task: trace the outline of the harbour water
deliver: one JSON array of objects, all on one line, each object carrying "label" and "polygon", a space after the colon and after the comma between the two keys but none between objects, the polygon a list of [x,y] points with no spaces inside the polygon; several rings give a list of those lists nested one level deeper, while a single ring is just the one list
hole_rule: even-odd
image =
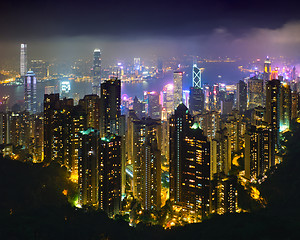
[{"label": "harbour water", "polygon": [[[205,69],[202,75],[202,82],[212,84],[218,82],[229,84],[233,84],[236,83],[246,75],[238,70],[238,63],[206,63],[199,67],[204,67]],[[165,85],[173,82],[173,76],[171,71],[158,78],[154,78],[138,83],[122,83],[122,95],[126,94],[128,96],[133,98],[136,96],[141,99],[143,98],[143,91],[161,91]],[[17,103],[22,105],[24,102],[24,86],[6,86],[0,85],[0,98],[9,95],[9,100],[8,105],[10,107]],[[77,95],[82,98],[86,95],[92,93],[92,86],[91,82],[78,82],[70,80],[71,88],[68,97],[73,98]],[[37,102],[41,104],[43,101],[46,86],[54,86],[54,92],[59,93],[60,91],[60,80],[51,80],[43,82],[37,82]],[[186,69],[183,80],[183,89],[189,89],[192,83],[192,74],[191,69]]]}]

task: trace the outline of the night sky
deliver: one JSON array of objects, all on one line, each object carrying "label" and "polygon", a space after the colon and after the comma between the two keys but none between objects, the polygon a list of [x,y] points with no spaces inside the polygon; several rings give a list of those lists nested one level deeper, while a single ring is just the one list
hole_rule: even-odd
[{"label": "night sky", "polygon": [[0,40],[0,56],[9,57],[16,54],[15,45],[26,41],[31,47],[31,56],[36,57],[57,57],[58,53],[62,54],[62,49],[69,53],[72,52],[71,57],[83,54],[96,46],[106,50],[112,57],[129,55],[127,53],[146,55],[151,52],[155,54],[163,50],[163,54],[194,53],[208,55],[250,55],[261,54],[298,56],[300,41],[300,16],[296,1],[240,1],[236,0],[224,1],[219,0],[201,1],[81,1],[53,1],[48,0],[18,1],[1,1],[0,26],[1,31]]}]

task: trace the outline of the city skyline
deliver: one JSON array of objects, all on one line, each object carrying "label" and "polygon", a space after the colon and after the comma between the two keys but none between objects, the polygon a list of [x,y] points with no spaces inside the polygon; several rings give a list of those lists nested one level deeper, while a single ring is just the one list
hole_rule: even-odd
[{"label": "city skyline", "polygon": [[0,48],[0,189],[3,194],[0,199],[0,238],[11,239],[154,239],[274,239],[294,239],[300,228],[298,200],[300,176],[299,154],[300,120],[300,16],[293,1],[283,3],[277,0],[255,1],[250,3],[234,0],[225,2],[220,0],[176,2],[172,1],[132,2],[116,1],[82,2],[75,0],[29,2],[14,0],[2,4],[3,13],[0,17]]}]

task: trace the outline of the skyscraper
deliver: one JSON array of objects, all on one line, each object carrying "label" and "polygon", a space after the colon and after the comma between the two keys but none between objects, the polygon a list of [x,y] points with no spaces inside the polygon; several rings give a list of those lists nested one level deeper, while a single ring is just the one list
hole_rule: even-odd
[{"label": "skyscraper", "polygon": [[129,119],[131,127],[129,133],[132,139],[131,142],[133,154],[132,153],[133,171],[133,193],[134,197],[140,199],[143,207],[148,210],[153,209],[159,209],[161,204],[161,149],[161,127],[160,120],[155,120],[150,118],[139,120],[134,119],[134,115]]},{"label": "skyscraper", "polygon": [[248,89],[248,109],[251,109],[260,106],[264,106],[264,101],[265,97],[264,92],[264,84],[263,80],[259,79],[249,79],[248,82],[247,91]]},{"label": "skyscraper", "polygon": [[90,127],[95,129],[100,130],[99,120],[100,116],[100,99],[98,95],[94,94],[90,95],[85,95],[84,98],[79,101],[79,105],[81,105],[85,111],[87,116],[86,117],[87,123],[87,127]]},{"label": "skyscraper", "polygon": [[170,149],[169,154],[170,152],[170,199],[176,202],[180,202],[182,198],[182,193],[181,189],[182,185],[181,177],[182,169],[182,163],[184,160],[186,150],[184,147],[184,141],[185,137],[188,133],[193,121],[193,117],[190,115],[186,106],[182,104],[180,104],[175,111],[175,112],[170,118],[170,146],[169,144]]},{"label": "skyscraper", "polygon": [[145,90],[144,95],[144,99],[146,103],[146,108],[147,116],[148,116],[153,119],[160,119],[161,117],[161,106],[159,102],[159,95],[158,93],[154,91],[150,92],[146,92]]},{"label": "skyscraper", "polygon": [[113,134],[118,135],[119,133],[119,120],[121,113],[120,105],[121,103],[121,82],[119,79],[115,78],[106,81],[101,84],[101,97],[100,120],[100,133],[101,137],[105,137],[107,135]]},{"label": "skyscraper", "polygon": [[280,112],[279,131],[282,132],[287,131],[285,130],[290,130],[291,116],[291,110],[292,102],[291,95],[291,91],[290,87],[287,83],[283,83],[281,86],[280,91],[280,106],[279,110]]},{"label": "skyscraper", "polygon": [[88,128],[87,130],[80,132],[81,144],[79,151],[78,165],[79,175],[79,201],[81,205],[98,206],[98,201],[99,179],[99,172],[98,168],[99,164],[99,146],[100,146],[99,142],[100,140],[99,135],[99,131],[92,128]]},{"label": "skyscraper", "polygon": [[237,104],[237,110],[241,113],[245,112],[247,109],[247,86],[245,82],[240,80],[237,84],[237,98],[236,96]]},{"label": "skyscraper", "polygon": [[180,103],[181,104],[183,102],[182,85],[183,73],[181,72],[176,71],[173,75],[174,85],[174,108],[176,109]]},{"label": "skyscraper", "polygon": [[257,180],[258,177],[265,173],[271,166],[275,165],[275,157],[274,155],[275,151],[272,130],[272,128],[266,127],[258,127],[252,126],[245,135],[245,177],[251,180]]},{"label": "skyscraper", "polygon": [[172,84],[168,84],[164,86],[162,93],[162,105],[163,109],[166,113],[166,116],[163,118],[161,119],[166,120],[167,120],[172,113],[173,113],[174,109],[174,85]]},{"label": "skyscraper", "polygon": [[93,55],[93,66],[92,70],[93,84],[93,93],[98,95],[100,94],[101,78],[101,53],[100,49],[95,49]]},{"label": "skyscraper", "polygon": [[190,110],[194,115],[199,113],[204,110],[204,94],[202,88],[192,87],[191,86],[190,91],[189,108]]},{"label": "skyscraper", "polygon": [[271,62],[269,58],[268,56],[264,63],[264,68],[263,79],[264,81],[268,81],[271,80]]},{"label": "skyscraper", "polygon": [[279,80],[272,80],[267,82],[266,87],[266,113],[265,120],[271,127],[273,135],[272,142],[273,140],[277,147],[278,146],[279,136],[279,132],[280,112],[280,108],[279,110],[280,102],[280,92],[281,84]]},{"label": "skyscraper", "polygon": [[176,203],[174,204],[180,204],[189,211],[192,211],[202,218],[209,213],[210,179],[210,144],[197,123],[192,124],[193,118],[188,112],[188,109],[181,103],[170,118],[170,199]]},{"label": "skyscraper", "polygon": [[37,108],[36,91],[36,79],[35,75],[32,71],[28,71],[24,79],[24,91],[25,105],[26,109],[29,113],[34,114],[37,112]]},{"label": "skyscraper", "polygon": [[24,77],[26,75],[27,71],[27,44],[21,44],[20,59],[20,73],[21,77]]},{"label": "skyscraper", "polygon": [[113,217],[114,215],[119,213],[121,200],[121,136],[111,135],[104,138],[101,138],[99,150],[100,158],[98,167],[99,171],[99,207],[105,211],[109,215],[107,216]]},{"label": "skyscraper", "polygon": [[193,85],[191,85],[195,88],[200,88],[200,89],[202,88],[201,75],[201,69],[197,67],[197,64],[193,64]]}]

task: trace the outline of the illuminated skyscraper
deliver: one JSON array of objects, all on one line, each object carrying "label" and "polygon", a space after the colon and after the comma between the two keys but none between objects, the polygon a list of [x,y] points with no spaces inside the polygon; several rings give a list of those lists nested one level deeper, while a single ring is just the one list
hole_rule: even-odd
[{"label": "illuminated skyscraper", "polygon": [[202,89],[201,74],[201,69],[197,67],[197,64],[193,64],[193,85],[191,85],[195,88],[199,88]]},{"label": "illuminated skyscraper", "polygon": [[263,80],[259,79],[249,79],[248,82],[247,91],[248,89],[248,109],[251,109],[260,106],[264,106],[264,101],[265,97],[264,92],[264,84]]},{"label": "illuminated skyscraper", "polygon": [[274,153],[275,153],[273,137],[272,128],[266,127],[258,127],[252,126],[245,135],[245,178],[252,180],[257,180],[257,178],[266,172],[269,168],[275,164],[275,158]]},{"label": "illuminated skyscraper", "polygon": [[101,138],[99,152],[100,155],[98,168],[99,170],[99,207],[107,213],[109,217],[113,217],[114,215],[119,213],[120,209],[121,199],[121,136],[111,135],[104,138]]},{"label": "illuminated skyscraper", "polygon": [[95,49],[93,55],[93,66],[92,70],[93,84],[93,93],[98,95],[100,94],[101,78],[101,53],[100,49]]},{"label": "illuminated skyscraper", "polygon": [[158,93],[154,91],[150,92],[146,92],[145,90],[144,95],[144,99],[146,103],[146,110],[147,116],[148,116],[153,119],[160,119],[161,117],[161,106],[159,102],[159,95]]},{"label": "illuminated skyscraper", "polygon": [[268,56],[264,63],[264,72],[263,79],[264,81],[268,81],[271,80],[271,62],[269,58]]},{"label": "illuminated skyscraper", "polygon": [[170,118],[170,160],[170,199],[176,202],[180,202],[182,198],[182,190],[181,192],[182,184],[182,164],[186,151],[184,147],[184,141],[185,137],[188,133],[193,121],[193,117],[190,115],[186,106],[182,104],[180,104],[175,111],[175,112]]},{"label": "illuminated skyscraper", "polygon": [[174,110],[174,85],[172,84],[168,84],[164,86],[162,93],[162,106],[166,114],[165,118],[161,118],[166,121],[173,112]]},{"label": "illuminated skyscraper", "polygon": [[211,213],[216,213],[220,215],[222,214],[229,213],[235,213],[237,209],[237,177],[235,176],[225,176],[221,174],[215,179],[212,182]]},{"label": "illuminated skyscraper", "polygon": [[245,82],[243,81],[239,81],[237,84],[237,98],[236,96],[237,104],[237,110],[241,113],[245,112],[247,109],[247,86]]},{"label": "illuminated skyscraper", "polygon": [[119,119],[121,115],[121,110],[120,106],[121,102],[121,82],[120,80],[115,78],[116,79],[111,79],[106,81],[101,84],[101,100],[100,105],[101,103],[100,112],[100,133],[101,137],[104,137],[111,134],[119,135]]},{"label": "illuminated skyscraper", "polygon": [[24,77],[26,75],[27,71],[27,44],[21,44],[20,61],[20,73],[21,77]]},{"label": "illuminated skyscraper", "polygon": [[170,118],[170,199],[176,203],[174,204],[180,204],[189,211],[196,213],[202,218],[209,213],[210,181],[210,144],[197,123],[192,124],[193,118],[188,112],[188,109],[181,103]]},{"label": "illuminated skyscraper", "polygon": [[37,112],[37,108],[36,91],[36,79],[35,75],[32,71],[28,71],[24,79],[24,91],[25,105],[26,109],[29,113],[34,114]]},{"label": "illuminated skyscraper", "polygon": [[148,210],[153,209],[159,209],[161,205],[161,150],[161,141],[162,135],[160,120],[156,120],[149,118],[141,120],[135,120],[133,115],[130,121],[131,121],[130,133],[132,140],[133,156],[132,158],[133,162],[133,193],[134,197],[140,199],[143,207]]},{"label": "illuminated skyscraper", "polygon": [[180,103],[181,104],[183,101],[183,94],[182,87],[183,73],[181,72],[176,71],[173,75],[174,85],[174,108],[176,109]]},{"label": "illuminated skyscraper", "polygon": [[85,95],[84,98],[79,101],[79,105],[81,105],[82,106],[86,113],[86,115],[87,127],[90,127],[95,129],[100,130],[99,120],[100,116],[100,99],[98,95],[94,94],[92,95]]},{"label": "illuminated skyscraper", "polygon": [[273,133],[273,137],[274,145],[275,143],[277,147],[278,146],[279,136],[279,131],[280,113],[279,109],[280,103],[280,90],[281,84],[279,80],[271,80],[273,81],[268,81],[266,85],[266,113],[265,120],[271,127]]},{"label": "illuminated skyscraper", "polygon": [[190,90],[189,108],[190,110],[194,115],[199,113],[204,110],[204,94],[202,89],[200,88],[191,87]]},{"label": "illuminated skyscraper", "polygon": [[290,86],[286,83],[284,83],[281,85],[280,92],[280,110],[279,108],[280,113],[279,130],[281,132],[283,132],[287,130],[290,130],[291,116],[291,109],[292,105],[291,92]]},{"label": "illuminated skyscraper", "polygon": [[99,131],[92,128],[88,128],[87,130],[80,132],[81,144],[79,151],[78,165],[79,175],[79,201],[81,205],[99,206],[98,205],[99,178],[99,158],[100,154],[99,149],[100,145]]}]

